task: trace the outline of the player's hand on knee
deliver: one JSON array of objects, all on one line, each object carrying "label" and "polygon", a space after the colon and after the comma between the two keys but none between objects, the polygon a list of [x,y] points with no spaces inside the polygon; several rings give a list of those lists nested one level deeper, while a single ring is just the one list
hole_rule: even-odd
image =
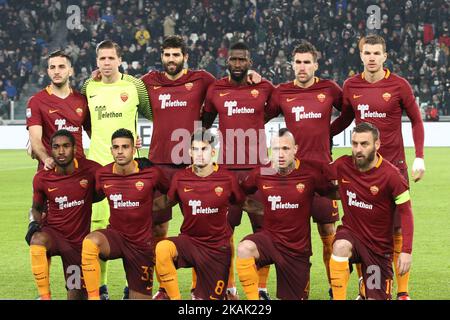
[{"label": "player's hand on knee", "polygon": [[424,159],[420,158],[415,158],[412,169],[412,175],[414,182],[417,182],[422,179],[423,176],[425,171],[425,166]]},{"label": "player's hand on knee", "polygon": [[25,237],[25,241],[26,241],[28,245],[30,245],[32,237],[33,237],[34,233],[40,231],[40,226],[38,222],[37,221],[33,221],[29,223],[28,230]]},{"label": "player's hand on knee", "polygon": [[44,169],[47,170],[51,170],[55,168],[55,162],[53,158],[51,157],[49,157],[44,160]]},{"label": "player's hand on knee", "polygon": [[408,253],[402,252],[401,252],[399,256],[398,263],[397,268],[398,266],[398,271],[401,276],[407,273],[410,269],[412,261],[412,255]]}]

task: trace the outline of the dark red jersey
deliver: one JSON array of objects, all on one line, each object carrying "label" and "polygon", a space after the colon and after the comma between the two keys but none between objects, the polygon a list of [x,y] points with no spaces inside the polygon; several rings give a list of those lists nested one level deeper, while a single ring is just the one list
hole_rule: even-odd
[{"label": "dark red jersey", "polygon": [[69,130],[74,135],[76,143],[76,157],[79,159],[85,157],[82,142],[82,127],[86,130],[90,130],[90,118],[86,98],[77,91],[72,90],[69,96],[63,99],[52,94],[50,86],[29,98],[28,105],[26,112],[27,120],[27,128],[34,125],[42,126],[42,142],[48,154],[51,155],[50,137],[58,130],[63,129]]},{"label": "dark red jersey", "polygon": [[271,234],[273,241],[288,249],[294,255],[311,255],[311,235],[310,226],[311,208],[312,202],[315,192],[325,195],[333,190],[333,186],[322,172],[319,163],[315,163],[304,160],[296,160],[296,167],[290,174],[283,176],[277,173],[270,174],[266,171],[270,167],[255,168],[241,185],[246,193],[253,193],[258,189],[263,195],[264,214],[263,229]]},{"label": "dark red jersey", "polygon": [[411,87],[407,81],[403,78],[386,70],[386,74],[383,79],[374,83],[370,83],[365,80],[364,73],[356,75],[346,80],[343,87],[343,104],[341,116],[333,122],[331,129],[333,135],[336,135],[344,129],[355,119],[356,124],[363,122],[368,122],[374,124],[380,131],[381,147],[378,152],[386,159],[399,168],[403,169],[407,167],[405,159],[402,131],[401,118],[404,110],[411,121],[413,136],[416,152],[416,157],[423,158],[424,138],[424,130],[422,118]]},{"label": "dark red jersey", "polygon": [[[375,167],[365,172],[360,172],[355,165],[351,156],[343,156],[339,158],[331,165],[336,172],[339,185],[339,192],[343,207],[344,213],[342,220],[343,226],[349,229],[368,247],[378,254],[392,254],[393,250],[393,241],[394,215],[396,206],[409,201],[409,195],[408,184],[397,168],[388,161],[383,159],[380,154],[379,160]],[[405,242],[413,242],[411,238],[403,237]],[[411,248],[411,243],[405,246]],[[406,226],[404,232],[407,232],[406,228],[410,226]],[[402,229],[405,227],[402,223]]]},{"label": "dark red jersey", "polygon": [[163,193],[167,193],[168,183],[161,171],[156,167],[151,167],[143,169],[138,169],[138,165],[135,161],[136,168],[136,172],[126,176],[117,174],[115,168],[115,163],[108,164],[96,172],[96,181],[97,193],[106,195],[110,208],[109,228],[116,230],[121,233],[124,238],[138,246],[147,247],[152,242],[152,221],[153,195],[156,188]]},{"label": "dark red jersey", "polygon": [[[174,81],[167,78],[164,72],[153,71],[143,76],[141,80],[145,83],[149,96],[153,114],[153,130],[149,152],[149,159],[156,164],[170,164],[174,163],[179,164],[178,159],[185,159],[184,163],[190,163],[190,156],[181,151],[177,153],[175,147],[181,143],[189,144],[189,139],[190,135],[194,130],[194,121],[200,121],[201,111],[208,87],[215,79],[212,75],[205,71],[184,70],[184,74],[178,79]],[[176,160],[172,156],[172,151],[176,152]],[[187,139],[183,141],[183,137]]]},{"label": "dark red jersey", "polygon": [[168,197],[173,200],[179,201],[183,214],[184,218],[180,233],[190,236],[194,242],[200,245],[206,245],[212,247],[228,246],[232,232],[231,228],[227,221],[227,215],[230,204],[241,203],[244,201],[245,197],[239,186],[236,177],[221,166],[215,165],[214,172],[206,177],[199,177],[192,171],[192,167],[189,167],[176,173],[171,183],[170,189],[168,193]]},{"label": "dark red jersey", "polygon": [[95,173],[97,169],[102,168],[99,164],[93,161],[83,158],[79,159],[74,159],[75,167],[75,171],[69,175],[61,175],[56,173],[55,170],[41,170],[36,173],[33,182],[33,202],[42,206],[47,204],[47,215],[43,222],[44,226],[49,226],[57,230],[66,237],[68,241],[79,245],[90,231],[90,225],[92,209],[92,204],[95,193]]},{"label": "dark red jersey", "polygon": [[340,111],[342,102],[342,90],[334,81],[321,79],[316,77],[313,85],[307,88],[302,88],[297,85],[293,81],[281,84],[275,89],[270,100],[269,107],[269,111],[270,117],[276,117],[281,113],[284,115],[286,126],[293,134],[298,147],[297,157],[301,159],[310,159],[331,162],[330,147],[330,125],[333,106]]}]

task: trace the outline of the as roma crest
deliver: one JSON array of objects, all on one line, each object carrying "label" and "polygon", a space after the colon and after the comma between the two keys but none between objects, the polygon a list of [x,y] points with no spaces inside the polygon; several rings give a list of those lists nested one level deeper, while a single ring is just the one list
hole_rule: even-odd
[{"label": "as roma crest", "polygon": [[83,109],[82,108],[78,108],[74,111],[76,111],[77,115],[81,117],[83,114]]},{"label": "as roma crest", "polygon": [[299,193],[303,193],[305,189],[305,185],[302,183],[298,183],[296,186],[296,188]]},{"label": "as roma crest", "polygon": [[219,186],[217,186],[214,190],[216,194],[216,195],[220,197],[223,193],[223,188]]},{"label": "as roma crest", "polygon": [[81,179],[79,183],[82,188],[86,189],[88,186],[88,180],[86,179]]},{"label": "as roma crest", "polygon": [[254,89],[250,92],[253,97],[256,98],[259,96],[259,91],[255,89]]},{"label": "as roma crest", "polygon": [[140,181],[136,182],[135,186],[138,191],[141,191],[144,187],[144,182]]},{"label": "as roma crest", "polygon": [[191,82],[189,82],[185,84],[185,88],[189,91],[193,88],[193,83]]},{"label": "as roma crest", "polygon": [[378,194],[379,190],[379,189],[378,187],[374,185],[375,186],[371,186],[370,189],[371,192],[373,196],[374,194],[374,196]]},{"label": "as roma crest", "polygon": [[385,92],[382,96],[385,101],[388,102],[391,98],[391,94],[387,92]]},{"label": "as roma crest", "polygon": [[125,92],[124,92],[120,94],[120,97],[123,102],[126,102],[128,99],[128,94]]},{"label": "as roma crest", "polygon": [[324,102],[326,97],[325,94],[321,93],[317,95],[317,99],[322,103]]}]

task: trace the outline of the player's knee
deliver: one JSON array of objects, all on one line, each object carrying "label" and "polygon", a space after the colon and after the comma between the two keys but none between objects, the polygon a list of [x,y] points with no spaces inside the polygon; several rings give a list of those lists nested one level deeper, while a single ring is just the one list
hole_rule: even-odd
[{"label": "player's knee", "polygon": [[167,260],[173,259],[176,257],[177,253],[176,247],[174,243],[172,241],[168,240],[161,240],[156,246],[155,251],[156,259],[157,263],[166,261]]},{"label": "player's knee", "polygon": [[254,257],[257,250],[256,245],[254,242],[248,240],[244,240],[238,244],[237,254],[239,258],[247,258]]},{"label": "player's knee", "polygon": [[41,232],[35,232],[32,237],[30,243],[30,245],[34,245],[47,246],[49,241],[48,237],[45,233]]},{"label": "player's knee", "polygon": [[350,257],[352,248],[352,246],[350,242],[346,240],[340,239],[342,240],[336,240],[333,245],[333,254],[342,257]]},{"label": "player's knee", "polygon": [[335,234],[335,224],[333,223],[329,223],[325,224],[317,224],[319,234],[322,236],[327,236]]},{"label": "player's knee", "polygon": [[394,235],[402,235],[402,231],[401,227],[395,227],[394,230]]},{"label": "player's knee", "polygon": [[169,222],[165,222],[163,223],[154,225],[152,229],[153,235],[153,237],[158,238],[166,237],[168,232]]},{"label": "player's knee", "polygon": [[93,257],[97,258],[98,255],[100,250],[99,249],[99,242],[97,238],[93,234],[95,233],[92,233],[85,237],[85,238],[82,243],[82,257],[83,259]]}]

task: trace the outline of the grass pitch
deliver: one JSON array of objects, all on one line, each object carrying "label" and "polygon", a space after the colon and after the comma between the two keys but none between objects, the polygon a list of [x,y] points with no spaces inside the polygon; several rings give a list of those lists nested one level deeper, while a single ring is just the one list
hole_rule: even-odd
[{"label": "grass pitch", "polygon": [[[410,281],[410,294],[413,299],[450,299],[448,291],[450,287],[450,227],[450,171],[447,166],[450,162],[450,148],[426,148],[425,152],[427,169],[424,180],[418,183],[410,183],[415,221],[415,230],[413,252],[413,264]],[[36,169],[36,162],[27,157],[25,151],[9,150],[0,150],[0,239],[1,243],[0,260],[0,299],[36,299],[37,291],[31,272],[29,253],[28,247],[24,239],[28,223],[28,212],[31,205],[32,193],[32,179]],[[310,299],[328,299],[328,285],[322,258],[322,244],[315,226],[312,224],[312,235],[313,251],[311,273],[311,286]],[[121,299],[125,278],[121,260],[110,261],[108,285],[111,299]],[[60,257],[52,258],[50,278],[53,299],[65,299],[66,295]],[[190,299],[191,269],[180,269],[178,274],[183,299]],[[241,225],[237,228],[234,237],[235,243],[251,232],[250,224],[245,213]],[[175,208],[168,235],[177,235],[182,219],[179,209]],[[268,288],[271,296],[275,298],[276,284],[275,268],[271,267]],[[357,275],[352,274],[348,294],[349,299],[357,296]],[[407,162],[411,166],[414,156],[413,148],[407,148]],[[334,158],[347,153],[350,149],[334,149]],[[238,290],[242,299],[244,294],[238,282]]]}]

